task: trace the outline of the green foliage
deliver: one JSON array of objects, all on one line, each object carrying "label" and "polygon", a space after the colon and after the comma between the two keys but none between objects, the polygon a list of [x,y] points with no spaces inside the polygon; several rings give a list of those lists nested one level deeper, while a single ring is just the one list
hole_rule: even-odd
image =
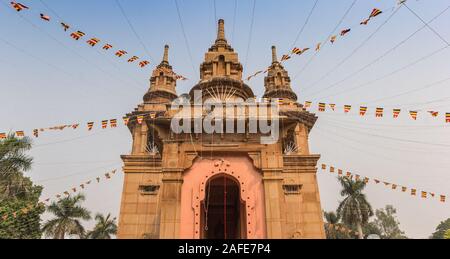
[{"label": "green foliage", "polygon": [[31,140],[27,138],[16,139],[12,133],[6,139],[0,140],[0,238],[5,239],[32,239],[41,237],[40,222],[40,216],[45,210],[44,206],[38,204],[40,195],[43,187],[34,185],[30,179],[23,176],[23,171],[31,169],[32,158],[26,155],[26,151],[31,150]]},{"label": "green foliage", "polygon": [[75,196],[69,196],[52,203],[52,204],[47,207],[47,211],[53,214],[56,217],[48,221],[44,224],[42,229],[46,237],[50,237],[56,239],[64,239],[67,235],[72,236],[76,236],[80,238],[85,237],[86,233],[84,228],[81,223],[81,220],[87,220],[91,219],[90,212],[85,208],[81,206],[81,202],[85,201],[85,197],[83,194],[79,194]]},{"label": "green foliage", "polygon": [[444,239],[444,237],[447,231],[450,230],[450,218],[444,221],[440,222],[440,224],[436,227],[436,231],[434,232],[430,238],[433,239]]},{"label": "green foliage", "polygon": [[396,209],[392,205],[388,205],[383,209],[376,210],[376,218],[373,223],[377,226],[380,231],[380,237],[383,239],[406,239],[407,237],[405,236],[403,231],[401,231],[399,226],[400,224],[396,217]]},{"label": "green foliage", "polygon": [[339,224],[340,220],[339,218],[335,212],[331,211],[332,212],[324,212],[324,217],[326,222],[325,225],[325,231],[327,239],[351,239],[352,237],[346,233],[342,231],[336,230],[336,225],[340,228],[344,227],[348,229],[348,227],[343,225],[344,224],[340,223]]},{"label": "green foliage", "polygon": [[339,177],[338,179],[342,187],[341,193],[340,193],[344,200],[340,202],[337,210],[337,214],[344,224],[350,226],[355,226],[357,231],[360,233],[360,238],[362,238],[362,226],[368,223],[370,217],[374,215],[372,208],[365,195],[363,191],[366,185],[365,181],[357,180],[353,180],[349,178],[345,177]]},{"label": "green foliage", "polygon": [[444,237],[444,239],[450,239],[450,229],[449,229],[445,232]]},{"label": "green foliage", "polygon": [[87,238],[90,239],[111,239],[111,236],[116,235],[117,231],[116,218],[111,219],[111,215],[109,213],[106,217],[102,214],[98,214],[95,216],[96,224],[93,230],[88,232],[87,234]]}]

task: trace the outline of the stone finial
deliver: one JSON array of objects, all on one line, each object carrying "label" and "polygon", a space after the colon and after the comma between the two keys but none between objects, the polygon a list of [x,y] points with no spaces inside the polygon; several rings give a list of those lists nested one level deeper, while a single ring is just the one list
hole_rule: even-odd
[{"label": "stone finial", "polygon": [[165,45],[164,49],[164,53],[162,63],[167,63],[167,64],[169,63],[168,56],[169,46],[167,45]]},{"label": "stone finial", "polygon": [[272,63],[278,62],[276,48],[275,46],[272,46]]},{"label": "stone finial", "polygon": [[218,27],[216,43],[219,42],[226,42],[225,34],[224,21],[223,19],[219,19],[218,23]]}]

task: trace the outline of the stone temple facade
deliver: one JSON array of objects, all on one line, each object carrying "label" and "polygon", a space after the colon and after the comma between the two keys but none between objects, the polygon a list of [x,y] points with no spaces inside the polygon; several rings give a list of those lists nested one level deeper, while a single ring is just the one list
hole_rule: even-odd
[{"label": "stone temple facade", "polygon": [[194,239],[210,238],[223,239],[256,239],[325,238],[316,171],[317,162],[320,156],[309,152],[308,135],[318,118],[304,109],[302,104],[297,103],[297,95],[293,92],[289,75],[277,58],[276,48],[272,46],[272,62],[268,68],[264,80],[265,91],[262,103],[277,100],[279,137],[272,143],[261,143],[261,137],[268,132],[250,131],[251,122],[262,120],[260,115],[250,115],[249,110],[244,109],[244,116],[232,116],[220,118],[227,122],[232,121],[244,126],[244,131],[231,133],[225,132],[175,132],[171,126],[172,119],[180,112],[172,106],[172,102],[193,104],[189,109],[189,114],[199,112],[199,117],[206,118],[211,111],[198,104],[197,90],[201,90],[200,104],[208,98],[217,101],[256,100],[251,88],[243,79],[243,67],[239,61],[238,55],[226,40],[223,20],[219,20],[216,40],[205,55],[204,61],[200,66],[200,81],[194,86],[189,94],[179,98],[176,91],[177,76],[169,62],[169,47],[165,46],[163,60],[151,74],[149,91],[144,96],[144,102],[126,116],[133,141],[131,154],[123,155],[124,182],[120,212],[118,238],[175,239],[179,238]]}]

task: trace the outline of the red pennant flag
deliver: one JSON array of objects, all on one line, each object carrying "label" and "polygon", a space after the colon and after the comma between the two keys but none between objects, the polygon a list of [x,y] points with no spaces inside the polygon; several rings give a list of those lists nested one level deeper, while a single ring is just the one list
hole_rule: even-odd
[{"label": "red pennant flag", "polygon": [[102,49],[107,50],[108,50],[113,47],[111,44],[105,44],[102,48]]},{"label": "red pennant flag", "polygon": [[369,17],[369,19],[377,16],[381,14],[382,12],[382,11],[376,8],[374,8],[371,13]]},{"label": "red pennant flag", "polygon": [[340,35],[343,36],[344,36],[351,31],[350,27],[349,29],[345,29],[341,31]]},{"label": "red pennant flag", "polygon": [[115,55],[119,57],[121,57],[126,54],[127,54],[127,52],[123,50],[120,50],[116,52]]},{"label": "red pennant flag", "polygon": [[80,31],[78,31],[76,32],[71,33],[71,35],[70,35],[73,39],[78,40],[84,36],[86,34]]},{"label": "red pennant flag", "polygon": [[351,110],[352,106],[350,105],[344,105],[344,113],[349,113]]},{"label": "red pennant flag", "polygon": [[143,68],[149,64],[151,63],[148,61],[141,61],[139,64],[140,67]]},{"label": "red pennant flag", "polygon": [[10,3],[14,9],[18,12],[22,11],[24,9],[29,9],[28,7],[20,3],[12,2]]},{"label": "red pennant flag", "polygon": [[334,36],[331,36],[330,41],[333,45],[336,40],[337,36],[336,35],[332,35]]},{"label": "red pennant flag", "polygon": [[117,126],[117,119],[110,119],[110,124],[111,128],[116,128]]},{"label": "red pennant flag", "polygon": [[318,108],[319,112],[324,112],[326,109],[326,104],[324,103],[319,103]]},{"label": "red pennant flag", "polygon": [[61,26],[63,27],[64,31],[66,31],[71,27],[69,25],[63,22],[61,22]]},{"label": "red pennant flag", "polygon": [[376,108],[376,117],[379,117],[377,118],[383,117],[383,110],[385,109],[381,108]]},{"label": "red pennant flag", "polygon": [[128,125],[129,122],[129,118],[127,117],[123,117],[123,119],[124,125]]},{"label": "red pennant flag", "polygon": [[100,42],[100,40],[96,38],[92,38],[86,42],[88,43],[88,44],[93,47]]},{"label": "red pennant flag", "polygon": [[439,113],[440,112],[434,111],[428,111],[432,117],[438,117]]},{"label": "red pennant flag", "polygon": [[401,109],[393,109],[393,118],[398,118],[401,111]]},{"label": "red pennant flag", "polygon": [[310,108],[312,104],[312,102],[308,101],[306,101],[304,107],[306,109]]},{"label": "red pennant flag", "polygon": [[47,15],[41,13],[40,16],[41,19],[46,21],[50,21],[50,17]]},{"label": "red pennant flag", "polygon": [[360,109],[360,115],[363,116],[365,115],[367,111],[367,107],[365,107],[361,106]]},{"label": "red pennant flag", "polygon": [[418,112],[416,111],[411,111],[409,112],[411,117],[413,120],[417,120],[417,118]]},{"label": "red pennant flag", "polygon": [[138,124],[142,124],[144,117],[143,115],[138,115],[137,118],[137,122]]}]

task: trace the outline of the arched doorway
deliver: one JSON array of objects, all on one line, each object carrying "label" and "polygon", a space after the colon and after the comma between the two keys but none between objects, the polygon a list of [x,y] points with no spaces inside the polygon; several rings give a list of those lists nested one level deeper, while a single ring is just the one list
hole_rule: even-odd
[{"label": "arched doorway", "polygon": [[205,239],[239,239],[246,238],[246,220],[245,203],[241,198],[241,193],[239,183],[231,176],[224,174],[219,174],[209,180],[206,186],[205,194],[205,198],[202,202],[201,217],[201,227],[202,232],[201,237]]}]

